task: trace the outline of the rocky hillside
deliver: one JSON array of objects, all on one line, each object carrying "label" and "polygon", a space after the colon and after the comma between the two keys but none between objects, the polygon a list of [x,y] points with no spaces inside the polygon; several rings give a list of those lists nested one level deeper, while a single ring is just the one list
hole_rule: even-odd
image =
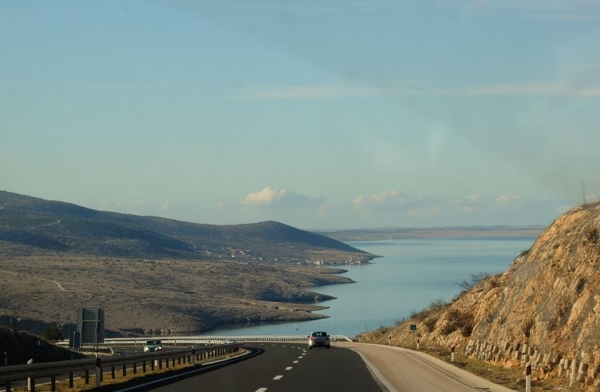
[{"label": "rocky hillside", "polygon": [[[520,366],[529,360],[540,377],[560,377],[569,379],[571,384],[589,388],[600,384],[600,202],[575,208],[562,216],[542,232],[532,247],[519,255],[505,273],[484,278],[462,293],[450,304],[435,302],[427,309],[417,313],[391,331],[394,344],[412,346],[413,337],[409,329],[409,324],[416,324],[422,344],[458,347],[470,355],[511,366]],[[381,338],[376,331],[361,337],[367,341]]]},{"label": "rocky hillside", "polygon": [[269,221],[251,224],[229,225],[217,225],[199,224],[155,217],[148,217],[93,210],[65,202],[50,201],[8,192],[0,191],[0,255],[15,256],[49,255],[62,254],[92,256],[219,260],[224,259],[271,262],[299,262],[340,264],[366,262],[375,256],[326,236],[301,230],[278,222]]}]

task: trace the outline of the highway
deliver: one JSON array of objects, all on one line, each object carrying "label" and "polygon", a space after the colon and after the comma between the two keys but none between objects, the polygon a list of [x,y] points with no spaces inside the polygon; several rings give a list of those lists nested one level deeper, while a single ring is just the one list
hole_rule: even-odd
[{"label": "highway", "polygon": [[334,346],[330,349],[320,348],[308,349],[306,343],[247,343],[243,347],[257,351],[254,357],[226,366],[221,366],[189,375],[121,391],[156,391],[165,392],[206,390],[211,391],[254,392],[338,391],[381,392],[382,388],[373,377],[359,354],[354,351]]},{"label": "highway", "polygon": [[449,392],[470,392],[484,390],[490,392],[510,392],[508,388],[495,384],[467,372],[453,365],[416,351],[379,345],[337,342],[332,344],[331,349],[317,348],[309,350],[304,342],[292,343],[245,343],[243,347],[254,353],[233,364],[218,364],[203,367],[185,375],[125,389],[120,389],[119,392],[140,391],[154,391],[167,392],[204,390],[242,392],[359,391],[363,392],[378,391],[401,392],[424,391]]},{"label": "highway", "polygon": [[[226,360],[221,359],[155,378],[146,379],[140,378],[128,383],[105,386],[103,390],[124,392],[135,391],[159,391],[163,392],[186,391],[228,391],[237,392],[358,391],[364,392],[379,391],[399,392],[414,391],[458,392],[486,391],[491,392],[511,392],[508,388],[495,384],[469,373],[450,363],[437,359],[419,351],[390,346],[350,342],[332,342],[331,349],[321,348],[308,349],[307,344],[301,341],[275,342],[256,342],[238,343],[245,349],[245,353]],[[142,347],[119,347],[117,351],[123,354],[139,353]],[[174,348],[164,347],[168,352]]]}]

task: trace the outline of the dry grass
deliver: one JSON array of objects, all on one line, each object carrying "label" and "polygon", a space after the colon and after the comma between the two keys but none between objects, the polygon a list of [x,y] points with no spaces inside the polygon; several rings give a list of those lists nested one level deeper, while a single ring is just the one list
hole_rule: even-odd
[{"label": "dry grass", "polygon": [[325,316],[310,312],[324,308],[314,304],[328,297],[309,292],[310,288],[320,285],[352,282],[347,278],[331,273],[331,269],[290,265],[273,265],[253,263],[215,262],[196,260],[157,260],[93,257],[57,257],[42,257],[0,258],[0,283],[5,294],[0,301],[0,312],[21,319],[34,319],[64,324],[76,323],[77,307],[105,308],[107,329],[140,334],[163,332],[172,333],[206,331],[221,323],[297,321],[317,319]]},{"label": "dry grass", "polygon": [[[525,371],[524,367],[508,367],[499,365],[495,365],[485,361],[468,357],[458,350],[455,353],[455,360],[454,365],[467,371],[499,385],[515,390],[525,390]],[[568,387],[568,380],[564,378],[560,380],[554,377],[548,377],[535,370],[532,374],[532,391],[558,390],[566,392],[572,392],[581,391],[580,387]],[[432,356],[440,359],[451,364],[451,352],[448,348],[436,347],[427,347],[421,350]]]}]

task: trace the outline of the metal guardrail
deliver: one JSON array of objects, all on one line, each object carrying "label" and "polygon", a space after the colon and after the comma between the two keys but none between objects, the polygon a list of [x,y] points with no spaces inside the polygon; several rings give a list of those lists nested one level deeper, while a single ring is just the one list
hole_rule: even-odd
[{"label": "metal guardrail", "polygon": [[[303,341],[307,339],[308,335],[251,335],[229,336],[216,336],[176,336],[162,337],[158,336],[150,338],[115,338],[105,339],[104,345],[141,345],[145,344],[147,340],[151,339],[156,340],[160,339],[162,343],[167,345],[188,344],[224,344],[236,342],[256,342],[271,341],[275,342],[280,341]],[[331,341],[345,341],[352,342],[350,338],[344,335],[330,335]]]},{"label": "metal guardrail", "polygon": [[176,358],[179,364],[182,358],[184,363],[189,362],[193,359],[197,361],[205,359],[214,358],[240,351],[239,344],[224,344],[222,345],[153,352],[141,354],[93,358],[89,359],[72,360],[22,365],[16,365],[0,368],[0,382],[6,382],[6,392],[11,392],[11,382],[29,379],[31,380],[31,391],[35,392],[35,378],[50,378],[52,391],[55,391],[56,376],[69,374],[69,387],[73,387],[73,374],[85,372],[86,385],[89,381],[89,371],[104,368],[111,368],[114,377],[115,367],[121,366],[125,376],[127,364],[134,366],[132,371],[136,374],[138,365],[142,364],[142,371],[146,372],[148,362],[152,370],[158,362],[158,368],[162,368],[162,361],[166,359],[166,368],[171,359],[174,366]]}]

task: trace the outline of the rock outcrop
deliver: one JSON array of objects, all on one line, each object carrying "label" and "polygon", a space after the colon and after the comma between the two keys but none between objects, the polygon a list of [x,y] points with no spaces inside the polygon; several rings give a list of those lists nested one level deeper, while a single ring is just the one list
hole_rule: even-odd
[{"label": "rock outcrop", "polygon": [[[579,383],[584,387],[600,384],[600,202],[574,208],[559,218],[543,231],[530,249],[523,251],[503,274],[486,277],[454,299],[451,304],[435,303],[396,328],[394,332],[394,343],[409,346],[414,338],[407,325],[416,324],[421,343],[446,346],[455,346],[472,356],[510,366],[520,366],[529,360],[535,369],[543,369],[542,374],[570,378],[572,383]],[[370,337],[367,333],[361,337],[367,341]]]}]

